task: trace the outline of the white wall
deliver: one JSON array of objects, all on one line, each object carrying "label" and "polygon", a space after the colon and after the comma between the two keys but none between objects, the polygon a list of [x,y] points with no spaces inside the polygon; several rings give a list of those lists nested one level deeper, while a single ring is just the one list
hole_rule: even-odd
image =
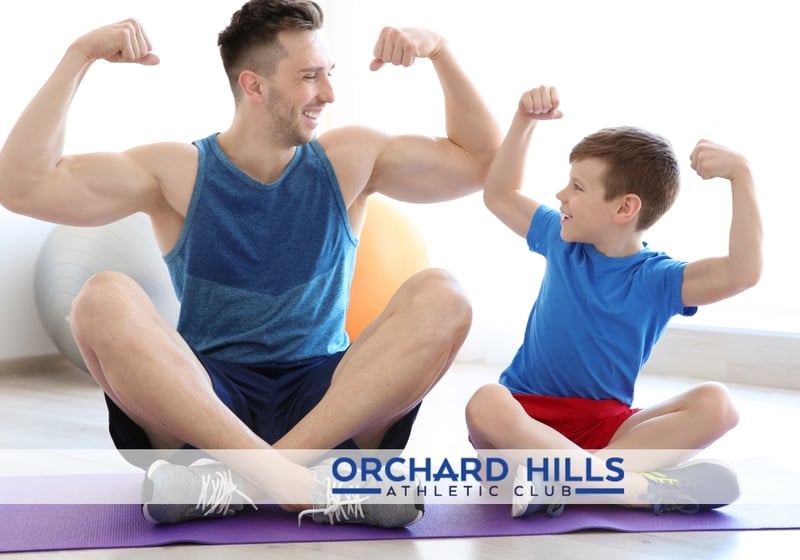
[{"label": "white wall", "polygon": [[[442,133],[440,90],[426,61],[411,69],[385,68],[374,75],[367,70],[375,38],[382,25],[425,25],[445,33],[505,128],[522,90],[546,82],[560,87],[566,119],[540,127],[533,148],[529,177],[532,194],[549,201],[566,179],[568,150],[580,137],[605,125],[632,124],[653,128],[671,138],[685,163],[696,139],[705,136],[745,151],[754,165],[766,219],[767,265],[762,285],[733,301],[703,309],[693,323],[800,331],[800,301],[794,288],[798,280],[793,261],[794,215],[800,201],[793,168],[800,122],[795,65],[799,46],[787,4],[774,0],[755,2],[713,0],[662,2],[569,0],[547,4],[502,0],[486,3],[447,0],[343,0],[325,3],[336,66],[337,101],[328,113],[327,127],[358,122],[395,132]],[[0,50],[3,54],[0,123],[0,139],[4,138],[21,110],[48,75],[71,40],[98,25],[135,15],[143,22],[163,63],[155,69],[97,63],[85,80],[71,113],[67,152],[120,149],[142,143],[164,140],[189,141],[228,126],[232,104],[216,49],[216,36],[243,0],[140,0],[0,3]],[[406,207],[411,218],[424,230],[434,264],[450,268],[461,278],[475,305],[475,326],[462,356],[505,363],[520,341],[525,319],[538,287],[542,263],[486,212],[477,196],[456,202],[426,207]],[[0,359],[52,352],[35,315],[32,292],[33,261],[49,226],[0,210]],[[687,260],[725,251],[730,192],[722,182],[704,183],[692,177],[687,167],[683,191],[674,211],[648,235],[650,243]]]}]

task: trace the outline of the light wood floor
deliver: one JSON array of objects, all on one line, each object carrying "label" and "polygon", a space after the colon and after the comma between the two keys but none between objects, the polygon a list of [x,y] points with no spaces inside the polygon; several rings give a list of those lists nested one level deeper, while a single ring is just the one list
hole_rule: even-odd
[{"label": "light wood floor", "polygon": [[[443,539],[229,546],[178,545],[170,547],[7,554],[1,560],[22,559],[190,559],[232,558],[241,559],[276,557],[290,559],[328,557],[346,559],[362,558],[403,559],[428,558],[477,558],[512,560],[539,556],[564,560],[604,557],[616,560],[655,558],[673,559],[686,558],[724,559],[735,558],[799,558],[800,531],[773,530],[769,531],[749,531],[646,533],[585,532],[554,536]],[[0,363],[0,449],[110,449],[101,394],[88,375],[62,360],[49,358]],[[463,419],[463,405],[476,387],[496,379],[497,369],[481,365],[460,363],[456,365],[425,402],[409,446],[410,451],[447,447],[448,452],[469,451]],[[712,448],[716,455],[726,457],[759,449],[776,449],[785,444],[785,428],[796,426],[800,402],[800,393],[732,385],[732,391],[743,415],[739,427]],[[697,381],[677,378],[643,376],[637,395],[637,404],[651,404],[687,388]]]}]

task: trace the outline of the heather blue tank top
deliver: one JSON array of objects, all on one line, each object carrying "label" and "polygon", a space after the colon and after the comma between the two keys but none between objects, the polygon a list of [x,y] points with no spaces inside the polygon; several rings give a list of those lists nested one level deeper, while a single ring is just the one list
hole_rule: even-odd
[{"label": "heather blue tank top", "polygon": [[339,186],[330,163],[317,141],[298,147],[293,159],[277,182],[266,185],[246,175],[221,151],[216,134],[194,143],[199,151],[198,173],[183,229],[176,246],[164,257],[181,306],[177,329],[193,349],[216,359],[243,364],[295,364],[343,350],[350,344],[344,327],[358,241],[353,234]]}]

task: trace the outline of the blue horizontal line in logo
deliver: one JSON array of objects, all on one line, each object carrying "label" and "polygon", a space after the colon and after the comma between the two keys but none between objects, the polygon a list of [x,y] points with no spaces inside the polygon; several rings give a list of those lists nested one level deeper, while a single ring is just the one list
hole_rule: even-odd
[{"label": "blue horizontal line in logo", "polygon": [[378,488],[332,488],[331,491],[334,494],[380,494],[382,489]]},{"label": "blue horizontal line in logo", "polygon": [[576,494],[602,494],[606,495],[611,494],[624,494],[624,488],[575,488],[574,490]]}]

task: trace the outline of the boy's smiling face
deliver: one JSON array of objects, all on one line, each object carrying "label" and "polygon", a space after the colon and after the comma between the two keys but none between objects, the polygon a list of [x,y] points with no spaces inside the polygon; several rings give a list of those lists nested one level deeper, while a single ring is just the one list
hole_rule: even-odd
[{"label": "boy's smiling face", "polygon": [[609,165],[595,157],[573,162],[571,169],[569,184],[556,195],[561,204],[559,209],[562,213],[561,223],[562,227],[561,234],[564,240],[570,242],[581,242],[595,244],[601,243],[613,229],[613,220],[618,207],[617,200],[605,201],[605,182]]}]

